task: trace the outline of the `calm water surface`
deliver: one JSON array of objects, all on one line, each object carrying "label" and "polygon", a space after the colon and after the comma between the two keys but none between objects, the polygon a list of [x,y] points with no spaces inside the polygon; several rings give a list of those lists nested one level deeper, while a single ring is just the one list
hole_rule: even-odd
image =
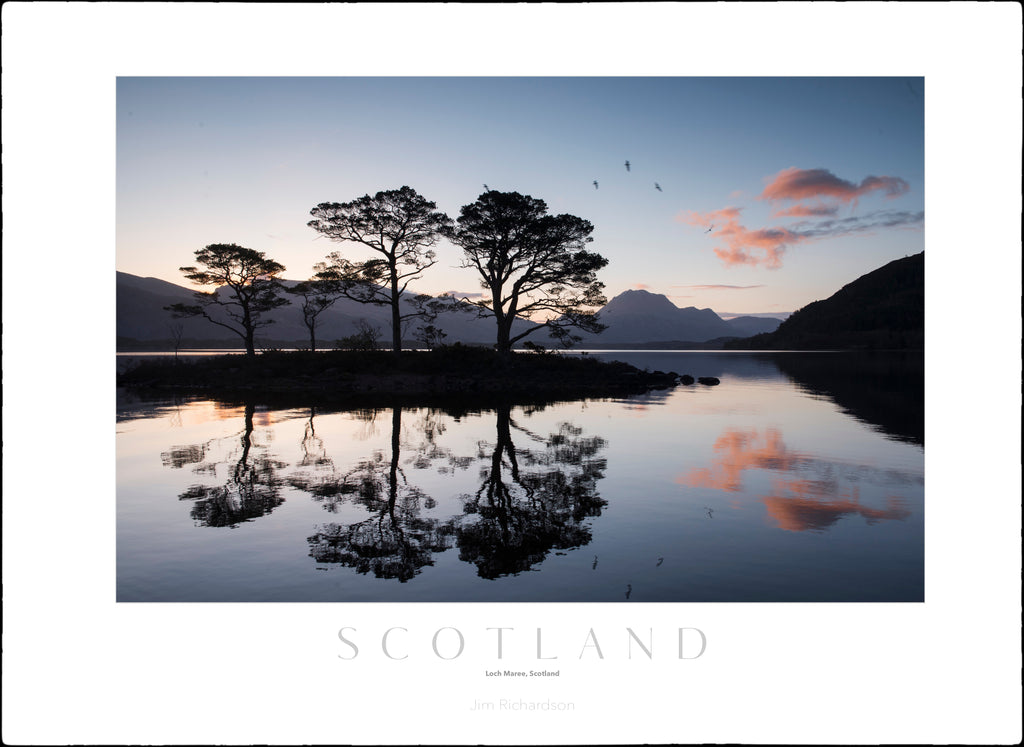
[{"label": "calm water surface", "polygon": [[594,353],[652,369],[720,378],[720,386],[683,386],[627,398],[528,405],[505,402],[467,408],[394,407],[331,410],[311,401],[289,409],[272,409],[259,402],[188,398],[149,400],[120,391],[117,422],[117,591],[118,601],[923,601],[924,586],[923,358],[892,354]]}]

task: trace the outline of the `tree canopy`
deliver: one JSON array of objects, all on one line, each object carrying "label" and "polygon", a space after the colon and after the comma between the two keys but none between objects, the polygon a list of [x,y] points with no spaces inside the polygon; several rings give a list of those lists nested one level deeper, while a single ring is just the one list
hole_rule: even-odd
[{"label": "tree canopy", "polygon": [[166,307],[176,318],[200,316],[239,335],[244,342],[247,355],[255,355],[255,329],[274,323],[266,313],[291,302],[281,296],[282,287],[277,277],[286,268],[259,251],[233,244],[212,244],[195,251],[195,260],[204,270],[194,266],[180,267],[187,279],[201,286],[214,286],[216,290],[209,292],[196,291],[194,304],[177,303]]},{"label": "tree canopy", "polygon": [[[551,336],[567,346],[580,339],[571,332],[573,328],[596,333],[605,329],[592,310],[606,303],[602,283],[597,280],[596,272],[607,265],[607,259],[584,248],[592,239],[593,225],[589,222],[572,214],[548,215],[545,201],[517,193],[491,190],[481,195],[475,202],[462,208],[455,228],[447,235],[464,253],[462,267],[475,269],[481,277],[481,285],[490,295],[472,303],[482,316],[494,316],[497,324],[497,349],[507,353],[516,341],[545,328]],[[513,337],[512,326],[517,317],[534,321],[536,325]]]},{"label": "tree canopy", "polygon": [[381,191],[344,203],[321,203],[310,211],[313,218],[307,225],[333,241],[357,243],[367,247],[380,256],[364,260],[349,260],[336,251],[328,255],[329,263],[316,277],[338,284],[340,294],[361,303],[390,306],[392,311],[392,347],[396,352],[402,349],[402,323],[425,314],[423,306],[403,306],[403,296],[410,282],[421,278],[424,271],[437,263],[433,247],[452,225],[451,219],[413,189],[404,185],[398,190]]}]

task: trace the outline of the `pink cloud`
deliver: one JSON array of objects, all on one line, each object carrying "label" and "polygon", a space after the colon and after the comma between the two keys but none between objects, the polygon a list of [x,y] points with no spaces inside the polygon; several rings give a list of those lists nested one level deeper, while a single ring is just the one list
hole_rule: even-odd
[{"label": "pink cloud", "polygon": [[773,217],[834,217],[838,212],[838,206],[815,205],[813,206],[799,204],[786,209],[779,210],[773,213]]},{"label": "pink cloud", "polygon": [[740,208],[728,207],[702,214],[691,211],[686,215],[678,218],[683,222],[708,228],[711,236],[723,242],[725,246],[714,246],[714,252],[726,266],[745,265],[755,266],[762,264],[769,269],[781,268],[783,254],[788,246],[807,240],[807,237],[781,227],[751,230],[739,223]]},{"label": "pink cloud", "polygon": [[[751,230],[739,222],[740,208],[729,207],[706,213],[689,212],[677,215],[676,221],[705,228],[705,232],[720,242],[713,250],[726,266],[746,265],[753,266],[762,265],[769,269],[777,269],[782,266],[782,258],[787,248],[797,244],[832,237],[871,232],[877,229],[916,227],[924,221],[924,211],[913,212],[879,211],[864,216],[825,220],[814,223],[803,221],[788,228],[779,226]],[[814,206],[806,207],[798,206],[777,215],[830,215],[827,211]]]},{"label": "pink cloud", "polygon": [[909,191],[909,186],[906,181],[898,177],[882,176],[867,176],[859,185],[840,178],[825,169],[808,169],[788,168],[778,173],[762,192],[761,198],[772,201],[787,200],[795,201],[826,198],[845,203],[853,202],[863,195],[875,191],[883,190],[888,198],[897,197]]},{"label": "pink cloud", "polygon": [[650,290],[650,286],[648,284],[642,283],[636,283],[633,287],[634,289],[641,290]]},{"label": "pink cloud", "polygon": [[[909,186],[903,178],[887,176],[868,176],[858,184],[842,179],[825,169],[808,169],[788,168],[773,176],[758,199],[772,202],[776,208],[771,217],[812,218],[826,219],[815,223],[805,220],[788,227],[779,226],[750,229],[740,223],[741,208],[731,206],[704,213],[690,211],[677,215],[676,220],[690,225],[699,226],[719,243],[712,250],[726,266],[763,266],[769,269],[781,268],[784,253],[790,246],[827,237],[869,232],[877,228],[895,228],[919,225],[923,220],[923,212],[904,212],[880,211],[861,217],[836,218],[842,204],[856,204],[859,197],[875,192],[883,192],[887,198],[899,197],[909,191]],[[792,204],[779,206],[785,200]]]}]

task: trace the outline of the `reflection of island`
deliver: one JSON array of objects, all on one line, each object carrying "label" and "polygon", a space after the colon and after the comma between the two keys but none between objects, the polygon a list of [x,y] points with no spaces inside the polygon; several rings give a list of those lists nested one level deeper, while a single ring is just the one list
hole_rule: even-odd
[{"label": "reflection of island", "polygon": [[[191,517],[200,525],[218,527],[235,527],[242,523],[265,515],[285,501],[280,494],[281,484],[276,472],[287,465],[272,458],[265,446],[254,446],[253,440],[255,404],[246,403],[244,407],[244,427],[240,439],[240,453],[236,462],[233,454],[225,461],[232,462],[227,483],[214,485],[192,485],[178,499],[195,501],[190,512]],[[188,464],[196,464],[193,470],[196,474],[207,472],[216,475],[218,464],[205,462],[213,442],[177,447],[161,455],[164,463],[172,468],[181,468]]]},{"label": "reflection of island", "polygon": [[[596,493],[596,482],[604,476],[605,460],[597,456],[606,443],[602,438],[586,437],[572,424],[562,423],[556,432],[546,436],[535,435],[514,422],[509,404],[496,410],[497,438],[495,445],[481,444],[474,456],[457,455],[438,442],[446,427],[444,413],[430,409],[408,427],[416,436],[403,438],[402,407],[391,408],[391,453],[378,452],[347,470],[337,470],[322,450],[322,443],[312,447],[312,415],[303,444],[307,467],[287,477],[290,486],[308,492],[332,514],[343,514],[358,506],[367,516],[352,522],[333,522],[320,525],[308,541],[311,555],[318,563],[342,565],[376,577],[408,581],[434,562],[435,555],[458,545],[461,559],[476,564],[480,577],[495,578],[528,570],[544,559],[551,550],[576,548],[591,541],[587,518],[598,516],[605,503]],[[480,464],[481,485],[474,495],[462,495],[463,514],[442,519],[429,516],[437,502],[408,480],[402,464],[449,474]],[[535,445],[517,448],[512,441],[513,429]],[[364,417],[374,418],[377,411],[367,411]]]},{"label": "reflection of island", "polygon": [[[769,428],[762,433],[757,430],[726,429],[713,445],[715,454],[710,468],[695,468],[675,481],[690,488],[710,488],[734,493],[742,490],[744,473],[748,470],[769,470],[787,474],[774,480],[772,494],[761,498],[770,517],[778,528],[789,531],[825,531],[846,515],[860,515],[869,525],[884,520],[902,520],[910,515],[904,499],[896,496],[888,496],[884,510],[860,504],[860,490],[856,484],[845,489],[835,472],[836,465],[794,451],[785,446],[780,430]],[[856,478],[865,476],[869,469],[862,467],[857,470]],[[895,476],[887,472],[886,479],[891,480]]]},{"label": "reflection of island", "polygon": [[[463,522],[458,529],[460,559],[475,563],[480,577],[491,578],[523,572],[543,560],[550,550],[575,548],[589,543],[591,536],[584,519],[599,516],[606,502],[597,495],[596,482],[604,476],[605,460],[597,455],[607,442],[598,437],[583,437],[579,429],[565,422],[557,431],[543,439],[519,427],[511,417],[511,408],[506,405],[497,409],[497,440],[493,447],[482,446],[480,450],[482,485],[475,495],[465,497],[465,513],[476,520]],[[513,426],[539,445],[532,449],[516,448],[512,440]]]},{"label": "reflection of island", "polygon": [[850,415],[901,441],[924,445],[924,361],[922,353],[859,353],[807,353],[775,354],[770,357],[781,371],[806,390],[829,398]]},{"label": "reflection of island", "polygon": [[[426,408],[403,430],[403,407],[358,410],[355,415],[373,433],[380,414],[390,412],[390,449],[384,448],[345,468],[335,463],[316,428],[317,408],[310,408],[299,446],[301,456],[287,473],[254,427],[255,404],[249,402],[239,409],[244,425],[239,434],[198,444],[178,445],[161,454],[164,465],[172,469],[188,468],[208,479],[181,492],[179,500],[192,502],[190,515],[199,526],[234,527],[268,514],[284,502],[287,489],[307,493],[337,520],[315,526],[307,539],[310,557],[320,564],[340,565],[378,578],[408,581],[434,562],[438,554],[458,546],[460,559],[475,565],[479,576],[492,579],[533,569],[553,551],[577,548],[591,542],[589,519],[599,516],[606,503],[596,489],[606,470],[604,438],[589,436],[567,421],[548,434],[533,433],[517,421],[509,404],[496,407],[496,442],[481,442],[471,454],[459,453],[445,446],[442,438],[450,419],[467,413]],[[438,502],[410,480],[407,469],[470,478],[475,464],[479,467],[479,488],[459,496],[459,488],[446,497],[460,500],[453,513],[436,511]]]}]

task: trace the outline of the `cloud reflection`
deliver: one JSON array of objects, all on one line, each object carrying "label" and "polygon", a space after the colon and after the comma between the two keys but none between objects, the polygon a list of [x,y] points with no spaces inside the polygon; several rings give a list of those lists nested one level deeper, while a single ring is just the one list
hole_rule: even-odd
[{"label": "cloud reflection", "polygon": [[747,430],[727,429],[716,441],[713,447],[715,454],[711,468],[694,468],[686,475],[676,479],[676,483],[689,487],[713,488],[730,492],[739,492],[742,488],[742,473],[749,469],[793,470],[803,457],[788,450],[783,442],[781,433],[776,429],[766,429],[763,435],[756,429]]},{"label": "cloud reflection", "polygon": [[886,520],[903,520],[911,514],[905,507],[905,500],[895,496],[887,499],[887,507],[883,510],[862,505],[859,501],[859,490],[855,487],[850,495],[837,495],[838,486],[835,482],[799,479],[777,481],[774,487],[774,494],[761,499],[766,507],[769,516],[778,528],[788,531],[825,531],[846,515],[859,515],[870,525]]},{"label": "cloud reflection", "polygon": [[[860,516],[870,525],[887,520],[902,520],[910,515],[905,499],[897,496],[888,496],[884,509],[861,504],[859,485],[844,487],[834,472],[835,464],[787,448],[779,429],[769,428],[764,430],[727,428],[713,445],[714,456],[710,467],[695,468],[676,478],[676,483],[689,488],[708,488],[734,494],[743,491],[744,473],[750,470],[761,470],[787,474],[774,480],[771,495],[760,498],[775,526],[786,531],[826,531],[845,516]],[[851,482],[871,476],[870,468],[861,466],[852,473]],[[733,503],[733,508],[743,508],[742,504]]]}]

